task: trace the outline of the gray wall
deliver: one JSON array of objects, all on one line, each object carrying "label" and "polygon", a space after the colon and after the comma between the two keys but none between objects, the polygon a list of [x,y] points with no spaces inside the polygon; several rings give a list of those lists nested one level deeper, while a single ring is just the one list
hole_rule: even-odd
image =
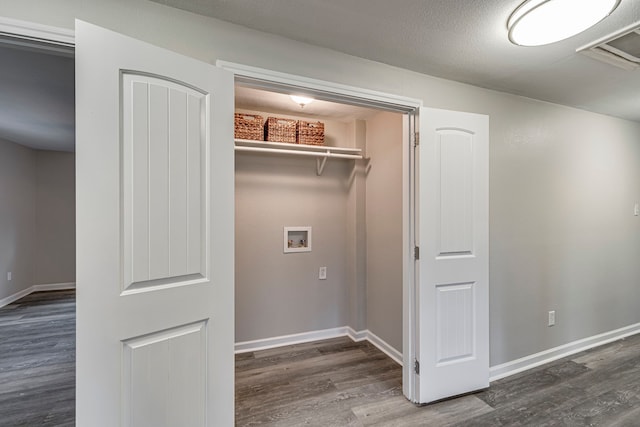
[{"label": "gray wall", "polygon": [[[640,217],[633,216],[634,203],[640,201],[640,124],[599,116],[576,110],[526,100],[520,103],[507,102],[492,117],[490,192],[490,285],[492,362],[503,361],[639,322],[640,312]],[[556,310],[556,327],[546,327],[548,310]],[[500,117],[516,117],[519,124],[501,122]],[[507,112],[510,106],[518,109],[516,114]]]},{"label": "gray wall", "polygon": [[46,151],[36,151],[36,205],[35,226],[37,243],[35,247],[33,279],[34,284],[66,283],[75,282],[75,153]]},{"label": "gray wall", "polygon": [[402,115],[391,113],[381,113],[367,121],[367,155],[372,158],[366,181],[367,301],[367,328],[397,350],[402,353],[402,266],[402,240]]},{"label": "gray wall", "polygon": [[[366,194],[366,175],[368,167],[368,161],[355,161],[350,179],[350,189],[347,204],[347,234],[348,238],[347,265],[347,284],[349,291],[349,321],[348,325],[356,331],[362,331],[367,329],[367,263]],[[350,130],[354,144],[354,148],[360,148],[366,157],[367,132],[367,123],[363,120],[356,120],[351,123]]]},{"label": "gray wall", "polygon": [[[358,146],[371,158],[370,162],[329,160],[322,176],[315,176],[315,159],[236,154],[236,341],[240,342],[350,325],[356,331],[369,330],[401,352],[402,344],[402,114],[379,113],[366,120],[359,120],[346,124],[326,121],[327,145]],[[282,228],[287,225],[313,225],[313,249],[312,253],[282,254]],[[320,266],[328,266],[328,281],[317,280],[317,271]]]},{"label": "gray wall", "polygon": [[[640,248],[640,218],[632,215],[633,203],[640,199],[640,124],[440,79],[277,37],[140,0],[21,0],[0,0],[0,9],[5,16],[73,29],[75,18],[84,19],[211,63],[219,59],[421,99],[428,106],[490,115],[490,292],[491,364],[495,365],[576,340],[640,322],[640,265],[637,261]],[[557,310],[557,325],[551,329],[546,326],[547,310]]]},{"label": "gray wall", "polygon": [[[0,140],[0,299],[13,295],[34,285],[75,282],[75,157],[73,153],[33,150],[11,142]],[[12,271],[12,281],[7,280],[8,271]]]},{"label": "gray wall", "polygon": [[[35,220],[36,210],[36,152],[30,149],[7,141],[0,140],[0,300],[33,286],[33,256],[36,244]],[[7,274],[10,270],[12,274],[12,281],[7,281]]]},{"label": "gray wall", "polygon": [[[322,176],[316,176],[316,158],[238,153],[236,157],[236,272],[236,342],[241,342],[344,326],[348,322],[347,255],[347,199],[349,191],[350,162],[328,160]],[[283,253],[283,230],[284,226],[312,226],[312,252]],[[348,136],[346,124],[324,121],[329,141],[344,141]],[[327,266],[327,280],[318,280],[318,271],[321,266]],[[277,117],[293,117],[276,114]]]}]

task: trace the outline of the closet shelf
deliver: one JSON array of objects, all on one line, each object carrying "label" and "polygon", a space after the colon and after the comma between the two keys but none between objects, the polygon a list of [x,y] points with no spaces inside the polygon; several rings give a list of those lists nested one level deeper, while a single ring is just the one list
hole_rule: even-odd
[{"label": "closet shelf", "polygon": [[321,175],[324,169],[327,159],[331,158],[355,160],[360,160],[364,158],[361,149],[310,145],[272,142],[237,139],[235,139],[235,151],[279,154],[316,157],[317,161],[317,174]]}]

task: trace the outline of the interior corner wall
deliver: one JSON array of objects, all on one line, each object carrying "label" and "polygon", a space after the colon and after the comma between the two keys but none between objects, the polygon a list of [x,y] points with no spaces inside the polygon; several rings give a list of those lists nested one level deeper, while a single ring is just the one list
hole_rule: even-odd
[{"label": "interior corner wall", "polygon": [[38,150],[36,154],[36,203],[35,226],[37,241],[35,246],[33,280],[34,285],[67,283],[75,282],[75,153]]},{"label": "interior corner wall", "polygon": [[[73,29],[76,17],[94,23],[210,63],[218,59],[419,99],[429,107],[485,114],[490,116],[490,359],[493,366],[605,332],[640,323],[640,218],[633,215],[633,204],[640,201],[640,123],[633,122],[438,78],[317,47],[182,11],[144,0],[0,0],[0,12],[7,17]],[[549,310],[556,310],[556,326],[548,328],[546,318]]]},{"label": "interior corner wall", "polygon": [[[36,242],[35,228],[36,194],[36,156],[35,151],[8,141],[0,140],[0,300],[11,296],[29,288],[33,283],[33,255]],[[8,281],[7,272],[12,272],[12,280]]]},{"label": "interior corner wall", "polygon": [[[258,154],[238,152],[236,156],[235,203],[235,284],[236,342],[245,342],[342,327],[348,323],[347,250],[347,203],[351,170],[350,162],[329,159],[321,176],[316,175],[316,158]],[[312,226],[311,252],[284,253],[284,226]],[[325,121],[326,140],[344,142],[348,135],[347,124]],[[327,280],[319,280],[319,267],[327,267]],[[293,116],[275,115],[288,118]]]},{"label": "interior corner wall", "polygon": [[403,159],[402,140],[403,131],[402,114],[382,112],[367,120],[367,154],[371,159],[367,174],[366,197],[367,313],[367,329],[399,352],[403,349],[403,332],[402,328],[403,316],[402,306],[403,286],[403,229],[402,202],[403,198],[402,163]]},{"label": "interior corner wall", "polygon": [[[366,298],[367,294],[366,223],[366,183],[367,161],[354,161],[350,182],[347,211],[347,240],[348,244],[347,263],[348,272],[347,281],[349,292],[349,319],[348,326],[357,332],[367,330],[367,307]],[[366,133],[367,125],[365,120],[354,120],[349,127],[354,143],[353,148],[361,149],[366,154]]]}]

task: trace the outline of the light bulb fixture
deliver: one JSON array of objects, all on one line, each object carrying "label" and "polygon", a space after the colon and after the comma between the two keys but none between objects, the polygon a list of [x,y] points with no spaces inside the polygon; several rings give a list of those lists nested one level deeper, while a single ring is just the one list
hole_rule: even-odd
[{"label": "light bulb fixture", "polygon": [[302,96],[296,95],[290,95],[290,98],[295,102],[301,106],[301,108],[302,108],[307,105],[314,101],[314,99],[309,97]]},{"label": "light bulb fixture", "polygon": [[509,40],[516,45],[527,46],[540,46],[560,41],[573,36],[593,26],[605,18],[617,8],[621,0],[527,0],[516,9],[510,17],[507,24]]}]

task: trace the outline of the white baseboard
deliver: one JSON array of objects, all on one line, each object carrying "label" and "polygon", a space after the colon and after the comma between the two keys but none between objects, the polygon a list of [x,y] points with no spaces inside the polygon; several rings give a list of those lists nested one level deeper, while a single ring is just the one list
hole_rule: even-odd
[{"label": "white baseboard", "polygon": [[75,282],[69,282],[65,283],[60,283],[48,284],[34,285],[2,299],[0,299],[0,308],[1,308],[11,303],[32,293],[42,291],[49,291],[60,290],[75,289],[76,285]]},{"label": "white baseboard", "polygon": [[10,304],[15,301],[33,292],[32,287],[25,289],[18,292],[7,297],[0,299],[0,308]]},{"label": "white baseboard", "polygon": [[350,327],[346,327],[347,331],[347,334],[353,341],[358,342],[365,340],[368,338],[368,330],[356,331],[352,328]]},{"label": "white baseboard", "polygon": [[370,331],[366,329],[366,336],[364,339],[368,340],[369,342],[392,359],[401,366],[403,365],[403,357],[402,353],[398,351],[376,335]]},{"label": "white baseboard", "polygon": [[585,350],[606,344],[635,334],[640,333],[640,323],[632,325],[575,341],[550,349],[495,366],[490,367],[490,382],[513,375],[559,359],[578,353]]},{"label": "white baseboard", "polygon": [[76,282],[67,282],[65,283],[42,284],[32,286],[33,290],[32,292],[48,291],[63,290],[68,290],[76,288]]},{"label": "white baseboard", "polygon": [[[580,352],[640,333],[640,323],[632,325],[582,339],[498,365],[490,367],[490,381],[495,381]],[[235,343],[235,354],[268,349],[283,346],[347,336],[356,342],[366,340],[383,352],[401,366],[403,360],[402,353],[398,351],[369,330],[356,331],[349,326],[342,327],[249,341]],[[73,289],[77,288],[75,282],[43,284],[32,286],[0,300],[0,308],[34,292]]]},{"label": "white baseboard", "polygon": [[346,336],[357,342],[365,340],[369,342],[402,366],[402,354],[396,350],[383,340],[368,330],[356,331],[349,326],[335,328],[282,336],[243,342],[239,342],[235,344],[235,353],[237,354],[297,344]]},{"label": "white baseboard", "polygon": [[340,327],[338,328],[328,329],[295,334],[249,341],[235,343],[235,353],[243,353],[268,349],[283,346],[297,344],[319,340],[329,339],[349,335],[346,327]]}]

